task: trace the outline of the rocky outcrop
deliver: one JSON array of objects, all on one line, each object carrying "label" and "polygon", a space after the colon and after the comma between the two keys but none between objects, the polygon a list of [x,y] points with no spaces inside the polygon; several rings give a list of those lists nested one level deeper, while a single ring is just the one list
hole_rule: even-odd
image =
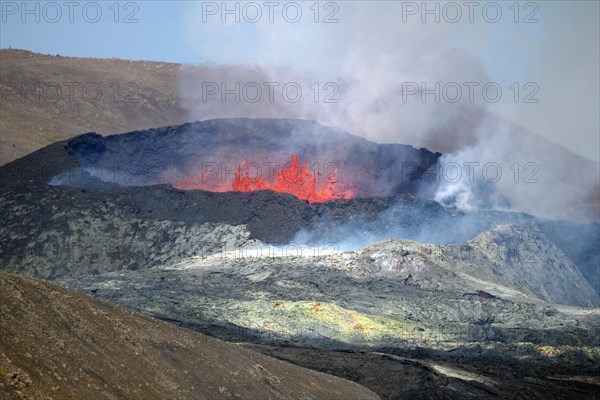
[{"label": "rocky outcrop", "polygon": [[49,190],[39,197],[33,190],[0,197],[0,208],[6,216],[0,231],[2,270],[50,279],[60,276],[78,276],[124,269],[134,270],[149,268],[178,260],[220,252],[224,248],[241,246],[248,243],[250,234],[245,227],[211,223],[185,223],[181,221],[161,220],[144,218],[134,203],[124,198],[104,197],[87,198],[76,191]]},{"label": "rocky outcrop", "polygon": [[[535,230],[519,230],[514,227],[503,227],[479,236],[468,244],[474,252],[472,259],[457,254],[454,245],[436,246],[406,241],[389,241],[377,243],[362,250],[343,252],[297,247],[251,247],[201,258],[194,258],[170,266],[144,271],[116,273],[62,280],[64,284],[151,315],[232,340],[315,346],[322,348],[405,348],[422,347],[448,350],[480,342],[491,342],[513,346],[511,351],[518,353],[521,346],[531,342],[550,347],[570,346],[591,363],[596,362],[600,349],[596,331],[600,323],[598,309],[574,312],[570,309],[552,304],[562,299],[572,303],[598,304],[597,296],[573,266]],[[528,239],[522,242],[536,253],[536,264],[526,273],[509,265],[504,257],[517,233]],[[527,285],[528,281],[545,283],[547,278],[549,283],[539,286]],[[551,284],[552,279],[562,283],[561,287]]]},{"label": "rocky outcrop", "polygon": [[407,241],[398,241],[390,240],[375,244],[355,253],[356,255],[350,262],[357,274],[364,276],[372,274],[402,279],[409,285],[430,290],[452,291],[457,293],[469,291],[476,292],[483,289],[505,298],[538,299],[551,303],[589,307],[600,307],[600,298],[571,260],[536,227],[525,228],[518,225],[506,225],[480,234],[464,244],[433,245]]}]

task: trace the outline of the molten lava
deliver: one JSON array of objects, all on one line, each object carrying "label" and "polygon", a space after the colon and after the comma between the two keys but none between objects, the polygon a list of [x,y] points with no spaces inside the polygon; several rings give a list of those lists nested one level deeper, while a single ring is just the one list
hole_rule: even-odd
[{"label": "molten lava", "polygon": [[289,163],[277,173],[276,177],[269,182],[260,176],[252,177],[250,171],[250,166],[245,161],[239,164],[234,174],[234,180],[231,185],[223,184],[207,184],[206,173],[202,174],[202,179],[183,179],[174,187],[184,190],[200,189],[218,192],[232,191],[243,192],[262,190],[270,190],[292,194],[298,198],[311,202],[323,202],[334,199],[351,198],[355,196],[355,191],[346,185],[341,184],[338,180],[339,168],[335,168],[321,183],[318,178],[320,173],[313,174],[309,168],[306,162],[300,162],[298,156],[293,154]]}]

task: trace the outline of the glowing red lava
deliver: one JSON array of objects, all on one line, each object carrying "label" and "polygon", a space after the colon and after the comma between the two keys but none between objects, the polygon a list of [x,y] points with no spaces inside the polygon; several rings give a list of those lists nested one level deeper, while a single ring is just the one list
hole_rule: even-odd
[{"label": "glowing red lava", "polygon": [[234,175],[233,184],[208,184],[205,174],[201,179],[194,178],[190,179],[183,179],[174,187],[184,190],[200,189],[218,192],[234,191],[241,192],[247,192],[261,190],[270,190],[292,194],[298,198],[311,202],[323,202],[334,199],[351,198],[355,197],[356,193],[349,185],[341,184],[338,179],[339,169],[335,168],[322,180],[317,179],[320,173],[313,173],[309,168],[306,161],[301,163],[298,156],[293,154],[289,163],[276,174],[270,182],[259,176],[251,176],[249,164],[244,161],[239,163]]}]

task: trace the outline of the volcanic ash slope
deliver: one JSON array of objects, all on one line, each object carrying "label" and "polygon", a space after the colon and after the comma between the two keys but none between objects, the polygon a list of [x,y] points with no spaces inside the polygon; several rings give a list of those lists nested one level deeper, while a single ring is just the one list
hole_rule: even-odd
[{"label": "volcanic ash slope", "polygon": [[376,394],[357,384],[335,377],[289,364],[215,339],[146,317],[114,305],[57,286],[47,282],[0,272],[0,390],[0,399],[69,399],[125,398],[130,399],[334,399],[379,399]]}]

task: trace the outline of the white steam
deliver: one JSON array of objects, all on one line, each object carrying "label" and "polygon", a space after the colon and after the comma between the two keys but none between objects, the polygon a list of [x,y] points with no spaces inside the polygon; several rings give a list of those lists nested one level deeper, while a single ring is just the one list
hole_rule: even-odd
[{"label": "white steam", "polygon": [[[320,2],[319,23],[315,23],[311,3],[300,2],[303,15],[298,22],[288,23],[281,16],[281,8],[275,12],[273,23],[269,22],[264,7],[261,21],[236,23],[230,15],[222,23],[222,13],[205,16],[206,1],[192,4],[188,14],[187,33],[191,44],[198,50],[200,65],[183,67],[177,83],[182,101],[192,120],[222,117],[264,117],[313,119],[381,143],[405,143],[445,153],[444,163],[469,163],[460,180],[443,179],[435,198],[443,203],[467,209],[478,208],[477,195],[481,181],[493,182],[515,209],[546,217],[600,220],[600,174],[597,163],[585,159],[544,138],[563,138],[570,135],[593,138],[595,122],[574,121],[571,125],[587,132],[550,132],[553,119],[561,121],[598,102],[597,97],[565,98],[561,103],[565,111],[561,120],[551,89],[560,84],[555,74],[544,73],[555,64],[567,71],[579,61],[559,59],[550,64],[543,40],[563,34],[563,26],[569,22],[551,18],[562,13],[558,6],[543,4],[536,24],[515,23],[508,7],[503,7],[504,17],[499,23],[488,23],[477,13],[472,24],[464,17],[457,23],[422,21],[420,15],[404,17],[406,2],[331,2],[339,7],[334,16],[340,22],[327,24],[321,21],[333,11]],[[549,119],[539,126],[548,131],[533,133],[510,121],[515,120],[533,126],[532,117]],[[491,82],[503,92],[498,101],[491,101],[483,95],[483,87]],[[538,80],[537,103],[523,103],[524,97],[537,89],[524,83]],[[599,81],[588,73],[576,82],[587,82],[594,91]],[[302,98],[289,100],[298,86],[302,90]],[[587,113],[584,118],[597,120],[597,115]],[[563,14],[565,19],[575,14],[568,10]],[[568,55],[575,57],[578,53],[570,48]],[[493,171],[499,171],[501,175],[496,181]],[[577,30],[570,30],[569,37],[577,34]],[[474,82],[474,98],[469,93]],[[513,85],[518,82],[518,94]],[[457,100],[457,88],[462,91]]]}]

